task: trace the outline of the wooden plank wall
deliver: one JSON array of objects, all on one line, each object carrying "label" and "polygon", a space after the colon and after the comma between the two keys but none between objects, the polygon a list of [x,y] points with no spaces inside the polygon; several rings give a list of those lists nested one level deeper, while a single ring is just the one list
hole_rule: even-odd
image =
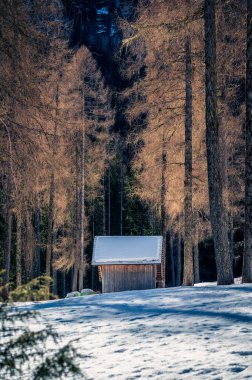
[{"label": "wooden plank wall", "polygon": [[156,287],[156,265],[107,265],[102,267],[102,291],[105,293],[121,291],[130,290],[135,290],[152,289]]}]

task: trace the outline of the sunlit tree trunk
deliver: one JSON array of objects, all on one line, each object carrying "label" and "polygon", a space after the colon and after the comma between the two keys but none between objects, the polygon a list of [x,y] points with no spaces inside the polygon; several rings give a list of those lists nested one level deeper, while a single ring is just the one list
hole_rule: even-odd
[{"label": "sunlit tree trunk", "polygon": [[217,86],[216,57],[216,40],[215,17],[215,0],[205,0],[204,16],[205,22],[205,64],[206,75],[205,79],[206,95],[206,142],[207,154],[208,176],[209,199],[210,205],[210,215],[213,237],[215,253],[217,273],[217,282],[219,285],[224,284],[229,284],[233,283],[233,274],[229,250],[228,241],[227,216],[224,209],[223,200],[223,189],[221,173],[220,153],[219,144],[219,127],[217,115],[217,96],[216,92]]},{"label": "sunlit tree trunk", "polygon": [[[186,63],[185,72],[186,96],[185,107],[185,171],[184,194],[184,216],[185,220],[184,243],[184,260],[183,281],[183,285],[194,285],[193,262],[193,239],[192,241],[193,229],[192,204],[192,71],[191,44],[190,29],[188,28],[185,39],[185,59]],[[191,1],[186,0],[187,6],[189,7]]]},{"label": "sunlit tree trunk", "polygon": [[244,283],[252,283],[252,0],[247,0],[247,43],[246,66],[246,144],[245,167],[245,246],[243,262],[243,268],[242,277]]}]

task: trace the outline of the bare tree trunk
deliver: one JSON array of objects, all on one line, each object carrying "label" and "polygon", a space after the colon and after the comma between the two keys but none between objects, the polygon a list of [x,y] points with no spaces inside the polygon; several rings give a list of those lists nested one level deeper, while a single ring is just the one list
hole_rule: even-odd
[{"label": "bare tree trunk", "polygon": [[123,233],[123,181],[124,183],[123,176],[123,165],[121,160],[120,165],[120,234],[122,237]]},{"label": "bare tree trunk", "polygon": [[[231,183],[229,183],[228,169],[229,165],[229,138],[227,121],[225,118],[225,111],[223,117],[222,112],[224,108],[225,110],[225,105],[227,105],[227,100],[226,95],[227,91],[228,75],[223,66],[228,58],[222,53],[220,60],[219,67],[223,67],[217,80],[220,84],[220,91],[219,102],[221,106],[221,109],[218,113],[220,142],[219,144],[221,148],[220,153],[221,167],[221,171],[223,190],[223,204],[225,208],[227,215],[228,231],[229,245],[229,249],[231,260],[231,264],[235,263],[234,262],[233,251],[233,240],[232,242],[233,231],[232,199],[229,195],[231,191],[232,194],[233,186],[232,180],[233,176],[231,178]],[[226,35],[225,31],[227,26],[226,24],[228,21],[225,17],[225,9],[226,5],[225,2],[219,2],[220,12],[221,12],[220,29],[220,39],[222,50],[228,51],[228,49],[225,45],[225,41]],[[233,168],[233,142],[231,145],[231,165]]]},{"label": "bare tree trunk", "polygon": [[53,256],[53,294],[56,295],[58,294],[58,275],[57,271],[54,266],[56,259],[54,247],[55,247],[57,236],[57,231],[54,231],[53,234],[52,250]]},{"label": "bare tree trunk", "polygon": [[[164,271],[165,272],[166,264],[167,250],[167,218],[166,205],[167,183],[166,179],[167,171],[167,142],[165,134],[165,130],[163,130],[162,152],[161,183],[161,192],[160,196],[161,200],[161,233],[163,237],[163,244],[164,250],[163,261],[161,264],[161,277],[160,282],[164,281],[165,283],[165,273],[164,274],[164,279],[162,279],[162,266]],[[158,287],[163,287],[165,284],[160,283]]]},{"label": "bare tree trunk", "polygon": [[51,273],[51,269],[52,249],[53,229],[54,212],[54,208],[55,188],[55,180],[54,169],[51,174],[50,191],[49,209],[48,220],[47,238],[46,263],[46,277],[50,277]]},{"label": "bare tree trunk", "polygon": [[11,252],[12,230],[12,225],[13,217],[11,205],[11,200],[10,195],[8,195],[7,206],[6,224],[5,233],[4,255],[3,260],[3,285],[2,296],[4,300],[7,300],[9,296],[9,284],[10,266]]},{"label": "bare tree trunk", "polygon": [[103,182],[103,199],[102,197],[103,203],[103,236],[107,235],[106,234],[106,196],[105,179],[105,171],[104,169]]},{"label": "bare tree trunk", "polygon": [[225,284],[233,284],[233,274],[228,244],[227,218],[223,203],[223,189],[221,173],[219,137],[219,127],[217,115],[217,98],[216,93],[217,83],[216,60],[216,40],[215,17],[215,0],[205,0],[204,14],[205,22],[205,55],[206,75],[205,79],[206,93],[206,143],[207,153],[208,175],[209,200],[210,204],[210,215],[213,235],[217,272],[217,281],[218,285]]},{"label": "bare tree trunk", "polygon": [[[84,252],[85,246],[84,248],[85,240],[84,242],[85,227],[84,223],[85,219],[85,130],[84,113],[84,109],[83,111],[83,122],[82,137],[81,158],[81,197],[80,204],[81,208],[80,217],[80,256],[79,277],[79,290],[80,292],[83,288],[84,280],[84,276],[85,256]],[[86,278],[86,273],[85,276]]]},{"label": "bare tree trunk", "polygon": [[66,272],[64,271],[62,271],[61,276],[61,289],[62,297],[64,298],[66,295]]},{"label": "bare tree trunk", "polygon": [[197,242],[194,246],[194,282],[196,283],[200,283],[200,279],[199,262],[199,249],[198,244]]},{"label": "bare tree trunk", "polygon": [[198,283],[200,282],[200,278],[199,261],[199,247],[198,240],[199,242],[198,231],[198,224],[197,226],[198,221],[196,217],[195,218],[195,226],[194,230],[195,236],[195,243],[193,249],[194,268],[194,283]]},{"label": "bare tree trunk", "polygon": [[110,237],[111,233],[111,174],[110,169],[109,167],[108,176],[108,234]]},{"label": "bare tree trunk", "polygon": [[170,255],[171,269],[171,286],[174,287],[175,285],[175,275],[174,258],[174,248],[173,244],[174,242],[173,235],[172,231],[170,231],[169,236]]},{"label": "bare tree trunk", "polygon": [[41,245],[40,226],[40,211],[39,207],[37,207],[35,215],[35,224],[36,242],[36,273],[38,278],[41,275],[40,270],[40,253]]},{"label": "bare tree trunk", "polygon": [[72,291],[77,291],[78,289],[77,290],[78,282],[78,268],[79,266],[77,261],[75,261],[73,272],[73,278]]},{"label": "bare tree trunk", "polygon": [[177,235],[177,258],[176,275],[176,286],[180,286],[181,284],[181,273],[182,269],[181,260],[181,236],[179,232]]},{"label": "bare tree trunk", "polygon": [[18,210],[16,216],[17,220],[16,241],[16,285],[17,287],[21,285],[22,281],[22,274],[21,255],[21,246],[22,242],[21,238],[22,218],[21,210]]},{"label": "bare tree trunk", "polygon": [[247,0],[247,42],[246,65],[246,144],[245,167],[245,246],[243,262],[243,269],[242,273],[243,283],[252,283],[252,0]]},{"label": "bare tree trunk", "polygon": [[71,273],[72,291],[77,291],[78,283],[79,261],[79,228],[80,230],[79,223],[80,222],[79,211],[80,207],[79,203],[79,186],[78,179],[79,175],[78,158],[78,148],[76,144],[76,149],[75,151],[76,155],[75,170],[76,168],[75,189],[75,198],[76,202],[75,209],[75,220],[73,220],[73,231],[72,231],[75,244],[75,250],[74,265],[73,265]]},{"label": "bare tree trunk", "polygon": [[[190,29],[188,29],[185,41],[185,49],[186,67],[185,71],[186,91],[185,114],[185,172],[184,195],[184,216],[185,220],[184,243],[184,260],[183,283],[186,286],[194,284],[193,263],[193,242],[192,238],[193,232],[192,203],[192,74],[191,51]],[[188,7],[191,3],[187,0]]]},{"label": "bare tree trunk", "polygon": [[[46,263],[46,276],[50,278],[51,272],[52,250],[53,229],[55,206],[55,159],[57,147],[57,135],[58,123],[57,119],[59,110],[59,89],[57,84],[56,95],[56,111],[54,127],[54,131],[52,151],[52,164],[51,168],[50,191],[49,209],[48,220],[47,240]],[[48,285],[48,293],[49,291],[49,283]]]}]

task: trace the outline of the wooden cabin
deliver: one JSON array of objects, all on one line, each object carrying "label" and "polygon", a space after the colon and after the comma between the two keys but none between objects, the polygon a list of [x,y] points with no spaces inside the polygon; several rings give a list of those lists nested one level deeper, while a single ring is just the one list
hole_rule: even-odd
[{"label": "wooden cabin", "polygon": [[165,267],[164,257],[162,243],[162,236],[97,236],[94,241],[94,245],[92,263],[93,266],[98,266],[100,278],[102,283],[102,292],[106,293],[130,290],[152,289],[158,287],[164,287],[164,281],[165,275],[164,271]]}]

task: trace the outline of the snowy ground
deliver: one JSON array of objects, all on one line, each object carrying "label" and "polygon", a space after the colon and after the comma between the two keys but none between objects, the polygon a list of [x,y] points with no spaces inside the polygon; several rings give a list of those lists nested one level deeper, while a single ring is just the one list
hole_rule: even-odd
[{"label": "snowy ground", "polygon": [[163,379],[167,380],[220,379],[252,379],[252,286],[245,285],[221,286],[217,287],[208,285],[203,287],[186,287],[125,292],[90,296],[38,303],[32,307],[39,310],[47,322],[51,323],[63,337],[64,342],[74,339],[81,338],[75,344],[82,353],[91,356],[83,361],[82,367],[88,379],[100,380],[98,379]]}]

